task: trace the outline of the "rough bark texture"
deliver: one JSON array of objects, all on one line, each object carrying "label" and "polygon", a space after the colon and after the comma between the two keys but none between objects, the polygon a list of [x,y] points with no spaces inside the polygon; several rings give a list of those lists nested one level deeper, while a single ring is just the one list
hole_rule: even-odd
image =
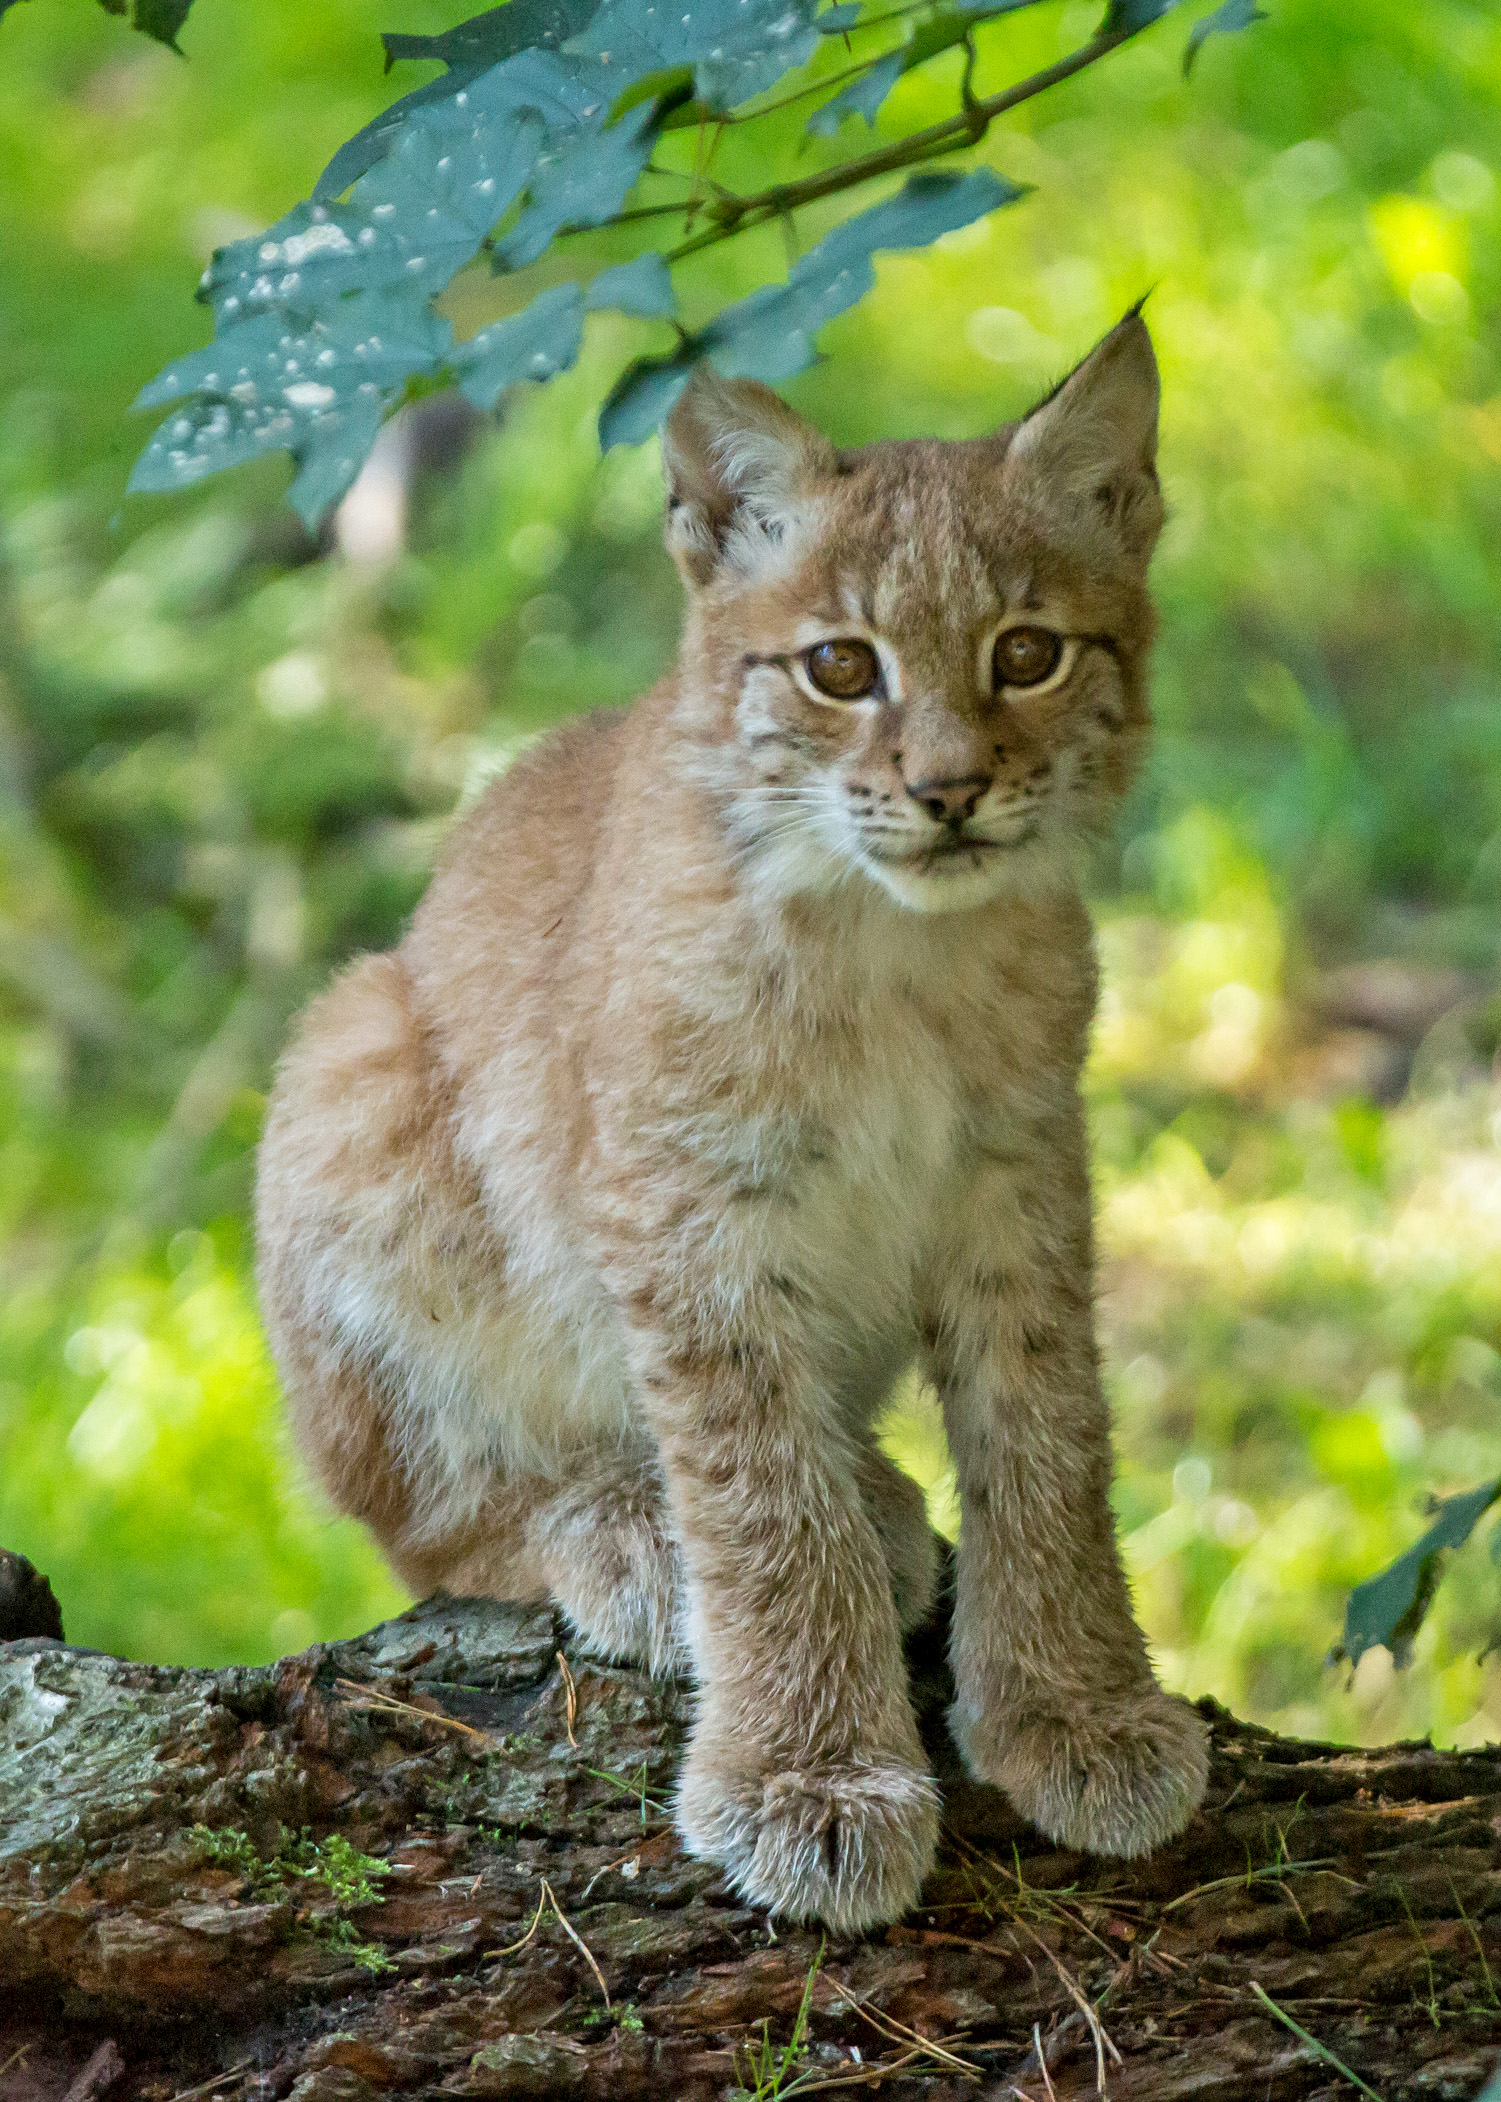
[{"label": "rough bark texture", "polygon": [[1452,1754],[1415,1744],[1364,1753],[1278,1739],[1210,1707],[1216,1758],[1209,1802],[1180,1842],[1139,1865],[1106,1864],[1050,1848],[994,1792],[963,1780],[944,1730],[943,1623],[922,1630],[911,1647],[913,1685],[946,1796],[946,1844],[920,1910],[882,1935],[840,1944],[748,1911],[673,1842],[666,1807],[685,1715],[685,1691],[571,1652],[549,1610],[437,1599],[357,1639],[256,1669],[194,1671],[134,1665],[32,1637],[0,1648],[0,2102],[181,2097],[357,2102],[388,2094],[718,2102],[741,2088],[764,2099],[861,2088],[901,2102],[975,2096],[1064,2102],[1105,2090],[1119,2102],[1271,2102],[1355,2094],[1337,2059],[1385,2102],[1476,2096],[1501,2051],[1501,1750]]}]

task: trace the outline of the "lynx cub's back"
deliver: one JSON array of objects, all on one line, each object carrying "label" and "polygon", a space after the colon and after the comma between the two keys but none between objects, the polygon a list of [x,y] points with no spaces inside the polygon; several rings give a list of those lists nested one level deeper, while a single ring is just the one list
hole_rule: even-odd
[{"label": "lynx cub's back", "polygon": [[1027,419],[971,444],[901,443],[841,454],[763,388],[699,373],[667,427],[668,542],[689,590],[679,669],[626,715],[577,722],[528,753],[456,829],[445,861],[400,948],[356,962],[305,1016],[280,1072],[261,1156],[259,1224],[264,1309],[299,1436],[337,1502],[364,1519],[412,1588],[556,1599],[599,1652],[694,1672],[699,1704],[677,1794],[678,1828],[752,1903],[855,1931],[910,1907],[933,1855],[938,1807],[909,1709],[899,1637],[929,1606],[935,1559],[920,1494],[875,1445],[871,1424],[896,1374],[918,1357],[940,1393],[961,1489],[953,1726],[970,1768],[1066,1845],[1130,1856],[1180,1830],[1203,1793],[1203,1727],[1155,1685],[1119,1567],[1108,1502],[1111,1456],[1093,1338],[1091,1216],[1078,1078],[1095,996],[1091,935],[1074,876],[1081,848],[1108,826],[1146,728],[1147,564],[1158,529],[1156,368],[1145,327],[1133,314]]}]

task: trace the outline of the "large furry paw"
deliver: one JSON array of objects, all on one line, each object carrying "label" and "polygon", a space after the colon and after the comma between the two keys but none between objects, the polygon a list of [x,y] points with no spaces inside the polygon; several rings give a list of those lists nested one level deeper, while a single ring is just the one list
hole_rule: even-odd
[{"label": "large furry paw", "polygon": [[680,1552],[663,1527],[660,1503],[653,1486],[628,1483],[581,1486],[562,1492],[531,1518],[528,1535],[542,1561],[550,1590],[586,1646],[598,1656],[638,1664],[654,1675],[668,1676],[688,1668],[688,1655],[682,1627],[683,1577]]},{"label": "large furry paw", "polygon": [[939,1798],[932,1777],[906,1764],[842,1764],[763,1773],[696,1744],[690,1751],[679,1791],[676,1821],[690,1853],[719,1864],[738,1893],[753,1905],[793,1919],[817,1918],[838,1934],[853,1934],[893,1921],[915,1904],[937,1845]]},{"label": "large furry paw", "polygon": [[1205,1725],[1187,1704],[1151,1687],[1136,1695],[1091,1709],[1008,1717],[1000,1727],[965,1714],[962,1701],[951,1714],[951,1725],[971,1774],[1003,1788],[1017,1809],[1058,1844],[1089,1853],[1132,1858],[1146,1853],[1179,1834],[1202,1800],[1208,1773],[1208,1739]]}]

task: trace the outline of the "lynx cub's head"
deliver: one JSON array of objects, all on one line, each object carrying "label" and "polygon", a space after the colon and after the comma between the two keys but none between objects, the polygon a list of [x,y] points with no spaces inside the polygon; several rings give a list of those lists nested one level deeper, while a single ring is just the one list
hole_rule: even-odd
[{"label": "lynx cub's head", "polygon": [[1153,624],[1145,571],[1163,516],[1154,464],[1159,382],[1147,328],[1133,313],[1030,415],[982,440],[884,443],[841,453],[762,385],[700,371],[673,411],[664,438],[669,546],[691,592],[684,651],[684,709],[746,875],[782,894],[874,883],[903,907],[930,912],[969,908],[1061,877],[1079,841],[1099,834],[1129,781],[1148,718],[1143,672]]}]

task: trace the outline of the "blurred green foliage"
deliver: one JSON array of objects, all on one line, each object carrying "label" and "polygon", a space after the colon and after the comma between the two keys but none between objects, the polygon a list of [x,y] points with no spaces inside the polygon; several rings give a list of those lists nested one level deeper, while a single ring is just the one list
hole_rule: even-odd
[{"label": "blurred green foliage", "polygon": [[[830,359],[787,390],[838,438],[978,431],[1027,404],[1146,288],[1165,375],[1164,474],[1174,513],[1159,558],[1158,743],[1099,893],[1106,985],[1093,1072],[1107,1358],[1119,1412],[1121,1532],[1164,1676],[1280,1727],[1369,1740],[1425,1728],[1452,1742],[1501,1737],[1501,1671],[1476,1659],[1501,1614],[1482,1534],[1457,1556],[1404,1675],[1376,1648],[1351,1675],[1323,1667],[1349,1588],[1419,1537],[1423,1502],[1501,1473],[1501,530],[1501,22],[1487,6],[1328,8],[1279,0],[1271,22],[1206,44],[1185,88],[1181,28],[1158,30],[995,131],[982,158],[1038,195],[917,255],[884,258],[873,297],[827,332]],[[195,325],[190,289],[211,247],[272,220],[386,96],[373,28],[440,31],[459,11],[413,0],[376,22],[347,0],[310,10],[194,8],[178,59],[90,10],[38,2],[5,15],[0,112],[0,1026],[0,1537],[51,1573],[73,1638],[149,1658],[257,1658],[368,1622],[397,1598],[370,1548],[300,1483],[257,1325],[244,1213],[264,1087],[287,1018],[340,956],[397,934],[453,805],[562,713],[630,699],[671,658],[677,613],[651,448],[598,458],[592,409],[642,339],[640,324],[594,316],[578,370],[508,403],[504,425],[415,503],[403,553],[379,563],[316,549],[278,504],[285,471],[272,465],[180,501],[121,500],[141,434],[125,405]],[[996,33],[985,64],[1023,70],[1077,41],[1094,12],[1054,3]],[[786,267],[775,233],[704,259],[706,309]],[[930,1402],[907,1391],[891,1439],[951,1517]],[[917,75],[898,83],[881,121],[906,129],[955,90]],[[493,316],[488,278],[448,295],[461,334]]]}]

